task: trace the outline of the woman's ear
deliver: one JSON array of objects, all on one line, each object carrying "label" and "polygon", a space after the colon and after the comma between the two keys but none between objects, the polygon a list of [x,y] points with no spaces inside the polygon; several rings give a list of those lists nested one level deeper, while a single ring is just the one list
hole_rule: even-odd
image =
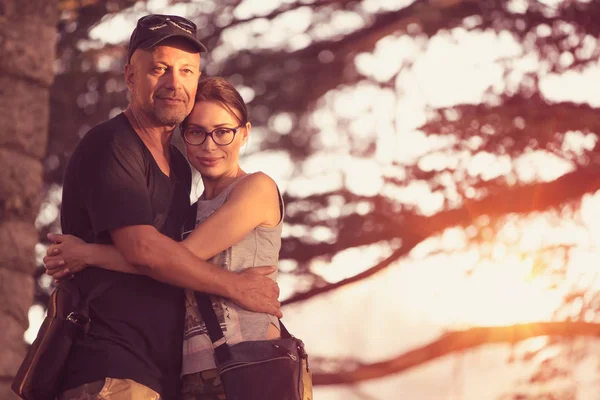
[{"label": "woman's ear", "polygon": [[251,127],[251,123],[249,122],[248,121],[245,125],[245,130],[244,128],[243,133],[242,144],[244,144],[247,142],[249,133],[250,133]]}]

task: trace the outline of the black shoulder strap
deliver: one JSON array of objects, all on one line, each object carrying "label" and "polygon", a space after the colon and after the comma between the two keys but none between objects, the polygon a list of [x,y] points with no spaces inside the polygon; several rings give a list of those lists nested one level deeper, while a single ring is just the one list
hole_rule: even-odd
[{"label": "black shoulder strap", "polygon": [[282,338],[289,338],[293,337],[289,332],[281,320],[279,318],[279,322],[281,335]]},{"label": "black shoulder strap", "polygon": [[197,201],[190,205],[188,209],[184,214],[184,218],[182,231],[181,236],[181,240],[185,240],[190,233],[194,230],[196,225],[197,207]]},{"label": "black shoulder strap", "polygon": [[[217,347],[224,343],[224,335],[211,302],[209,295],[199,292],[194,293],[198,307],[199,312],[204,322],[208,332],[208,334],[214,346]],[[291,335],[281,320],[279,320],[281,335],[282,338],[289,338],[293,336]]]},{"label": "black shoulder strap", "polygon": [[[49,318],[52,310],[52,314],[51,318],[63,318],[74,324],[86,334],[89,330],[90,323],[89,310],[91,300],[95,299],[108,290],[113,283],[109,281],[105,281],[101,282],[87,293],[83,294],[75,283],[69,280],[60,283],[51,296],[51,304],[56,304],[52,307],[50,304],[48,310]],[[71,293],[71,296],[78,296],[66,303],[56,301],[59,295],[59,289],[62,289],[61,292]],[[64,304],[57,307],[57,303]],[[54,297],[55,301],[52,300]]]},{"label": "black shoulder strap", "polygon": [[94,299],[98,297],[106,291],[114,282],[108,281],[103,281],[98,284],[91,289],[88,293],[82,293],[78,286],[70,280],[65,280],[59,283],[57,287],[61,287],[68,292],[71,292],[75,291],[80,299],[84,301],[89,302]]},{"label": "black shoulder strap", "polygon": [[229,346],[225,338],[212,305],[209,295],[205,293],[194,292],[198,308],[206,327],[213,346],[216,361],[218,366],[232,359]]},{"label": "black shoulder strap", "polygon": [[219,323],[215,312],[212,305],[210,298],[208,294],[199,292],[194,293],[198,308],[198,309],[207,329],[210,338],[213,345],[218,346],[217,342],[218,343],[224,339],[224,335]]},{"label": "black shoulder strap", "polygon": [[97,285],[93,287],[89,293],[85,297],[88,303],[92,300],[98,297],[106,291],[113,283],[112,281],[105,281],[101,282]]}]

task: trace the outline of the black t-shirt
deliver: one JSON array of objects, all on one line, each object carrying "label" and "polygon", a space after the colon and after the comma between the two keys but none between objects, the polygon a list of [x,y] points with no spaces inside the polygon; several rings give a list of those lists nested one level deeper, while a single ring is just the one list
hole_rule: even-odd
[{"label": "black t-shirt", "polygon": [[[183,219],[190,206],[191,171],[184,157],[175,147],[171,146],[170,176],[166,176],[159,168],[149,150],[135,132],[124,114],[120,115],[90,130],[81,141],[68,164],[64,181],[61,223],[63,232],[77,236],[88,242],[111,244],[110,231],[117,228],[134,225],[153,225],[162,233],[175,240],[180,240]],[[74,281],[85,294],[96,286],[110,281],[109,288],[90,303],[91,328],[88,335],[75,343],[68,360],[63,387],[67,389],[106,377],[130,379],[145,385],[160,393],[164,400],[179,398],[182,345],[184,321],[184,290],[154,280],[145,276],[121,273],[90,267],[75,276]]]}]

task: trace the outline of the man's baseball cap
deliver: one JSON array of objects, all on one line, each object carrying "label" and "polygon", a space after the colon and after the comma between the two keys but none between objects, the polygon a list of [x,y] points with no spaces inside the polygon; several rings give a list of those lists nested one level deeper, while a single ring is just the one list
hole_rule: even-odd
[{"label": "man's baseball cap", "polygon": [[137,48],[148,49],[171,37],[180,37],[188,40],[195,45],[199,52],[204,52],[208,50],[196,37],[197,26],[193,22],[183,17],[171,15],[152,14],[143,17],[138,20],[137,25],[132,34],[130,40],[128,54],[128,63],[131,59],[132,55]]}]

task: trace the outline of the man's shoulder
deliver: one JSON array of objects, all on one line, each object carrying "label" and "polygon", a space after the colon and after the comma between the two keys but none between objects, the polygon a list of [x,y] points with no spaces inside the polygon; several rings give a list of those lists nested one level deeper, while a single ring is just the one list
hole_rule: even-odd
[{"label": "man's shoulder", "polygon": [[105,160],[109,159],[108,155],[125,154],[129,157],[133,155],[140,160],[144,160],[145,156],[143,148],[143,144],[129,123],[124,114],[120,114],[115,117],[99,124],[90,129],[83,137],[75,149],[70,159],[67,168],[67,174],[74,169],[79,169],[86,165],[94,164],[100,160]]},{"label": "man's shoulder", "polygon": [[124,114],[122,113],[114,117],[95,126],[88,131],[82,139],[80,143],[92,142],[96,145],[104,144],[109,145],[138,145],[139,141],[136,135]]}]

